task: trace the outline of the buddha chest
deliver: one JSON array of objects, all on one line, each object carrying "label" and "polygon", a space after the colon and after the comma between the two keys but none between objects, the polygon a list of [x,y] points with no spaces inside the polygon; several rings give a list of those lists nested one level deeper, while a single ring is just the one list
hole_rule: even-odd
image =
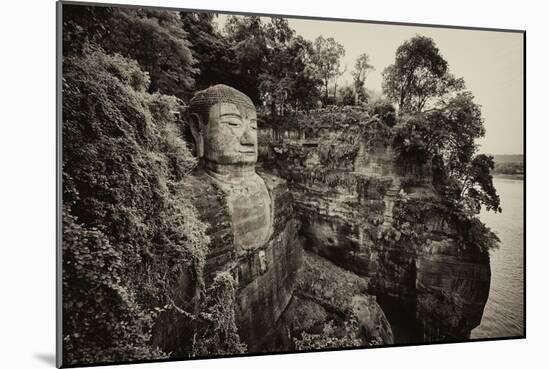
[{"label": "buddha chest", "polygon": [[271,236],[272,230],[272,204],[269,192],[262,178],[255,174],[248,178],[235,182],[226,182],[214,180],[218,188],[224,193],[231,223],[235,249],[237,253],[258,248],[265,244]]}]

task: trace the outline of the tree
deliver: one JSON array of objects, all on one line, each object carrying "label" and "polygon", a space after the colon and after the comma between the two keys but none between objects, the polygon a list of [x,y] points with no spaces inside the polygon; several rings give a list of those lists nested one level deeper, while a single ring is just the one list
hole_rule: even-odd
[{"label": "tree", "polygon": [[370,58],[367,54],[363,53],[356,59],[355,68],[352,74],[354,82],[355,96],[356,100],[356,104],[360,102],[366,102],[367,98],[367,94],[365,90],[365,82],[368,75],[370,71],[376,69],[370,63]]},{"label": "tree", "polygon": [[146,8],[137,9],[123,8],[117,8],[114,14],[106,36],[99,44],[109,53],[119,53],[124,56],[136,60],[144,70],[148,72],[151,77],[149,91],[153,92],[157,91],[184,99],[188,99],[194,90],[194,75],[200,71],[195,68],[196,61],[192,55],[189,42],[181,20],[178,14],[172,11],[159,10]]},{"label": "tree", "polygon": [[426,112],[425,116],[428,120],[431,132],[431,137],[427,144],[436,146],[430,150],[436,150],[438,154],[442,155],[451,176],[458,175],[468,163],[470,163],[477,149],[475,140],[481,138],[485,135],[485,131],[480,106],[474,102],[474,97],[471,92],[465,91],[459,93],[439,108]]},{"label": "tree", "polygon": [[284,115],[290,91],[293,87],[294,68],[293,61],[293,56],[290,52],[290,44],[295,36],[295,32],[290,27],[286,19],[273,17],[265,26],[265,40],[267,48],[266,62],[262,71],[259,77],[260,83],[259,89],[262,95],[263,102],[268,106],[272,115]]},{"label": "tree", "polygon": [[288,98],[295,110],[302,109],[308,110],[316,107],[321,95],[320,89],[322,85],[322,81],[318,77],[312,60],[314,56],[313,43],[305,39],[301,36],[296,36],[291,42],[288,48],[288,51],[291,58],[290,64],[292,68],[290,71],[292,78],[292,86],[289,92]]},{"label": "tree", "polygon": [[261,105],[260,76],[265,69],[268,53],[268,48],[266,40],[266,32],[264,24],[259,16],[230,16],[227,20],[225,26],[225,37],[229,41],[231,50],[234,54],[236,67],[233,72],[240,80],[240,85],[235,87],[250,97],[256,105]]},{"label": "tree", "polygon": [[225,26],[225,32],[235,56],[236,64],[235,74],[240,81],[234,86],[250,96],[260,109],[264,105],[272,115],[283,115],[290,109],[309,109],[314,106],[318,98],[320,82],[316,75],[312,62],[314,51],[311,43],[300,36],[296,36],[295,31],[291,29],[286,19],[277,17],[270,18],[268,22],[264,22],[260,17],[238,17],[234,16],[229,18]]},{"label": "tree", "polygon": [[355,105],[356,101],[354,88],[348,85],[344,86],[342,86],[339,90],[339,95],[337,101],[338,105],[349,106]]},{"label": "tree", "polygon": [[423,110],[432,103],[440,99],[450,92],[458,91],[464,88],[464,80],[453,76],[449,71],[448,64],[431,38],[417,35],[399,46],[396,52],[395,63],[387,67],[383,73],[383,91],[390,99],[398,104],[400,112],[418,112]]},{"label": "tree", "polygon": [[197,61],[196,66],[201,72],[195,76],[195,89],[201,90],[220,83],[225,84],[241,89],[240,80],[235,72],[237,66],[234,53],[229,42],[216,28],[213,22],[217,15],[215,13],[197,12],[180,12],[183,28],[188,35],[190,46],[193,56]]},{"label": "tree", "polygon": [[340,60],[345,54],[345,50],[343,46],[337,42],[331,37],[326,39],[320,36],[315,39],[313,46],[315,51],[312,62],[316,67],[319,78],[323,81],[325,97],[324,98],[324,103],[327,104],[329,100],[329,84],[331,80],[335,80],[341,73],[341,68]]},{"label": "tree", "polygon": [[442,106],[436,109],[411,115],[400,116],[400,122],[396,129],[396,138],[395,142],[400,160],[415,165],[423,165],[432,161],[433,165],[434,183],[447,199],[453,201],[471,216],[476,215],[483,205],[489,210],[500,211],[500,201],[493,186],[490,171],[495,167],[492,158],[482,155],[474,156],[478,148],[475,141],[484,136],[485,132],[480,106],[474,102],[474,96],[468,91],[458,93]]},{"label": "tree", "polygon": [[264,72],[260,77],[260,88],[265,104],[270,107],[271,113],[283,115],[288,109],[311,108],[319,98],[319,89],[320,82],[315,75],[311,60],[313,53],[312,43],[300,36],[296,36],[295,31],[291,29],[286,19],[272,17],[270,22],[266,24],[266,40],[269,52]]},{"label": "tree", "polygon": [[485,205],[487,211],[501,212],[500,199],[493,184],[493,179],[491,172],[494,168],[494,157],[483,154],[478,154],[461,173],[461,176],[456,179],[461,183],[460,197],[463,201],[466,209],[469,214],[479,214],[482,205]]},{"label": "tree", "polygon": [[194,89],[194,76],[198,71],[194,66],[196,62],[189,48],[190,44],[179,15],[172,11],[159,10],[144,8],[140,9],[126,8],[97,7],[71,4],[64,6],[63,20],[65,25],[63,35],[63,56],[80,55],[88,44],[98,45],[109,54],[117,53],[137,61],[142,69],[149,73],[151,81],[147,88],[151,92],[158,91],[184,99],[188,98]]},{"label": "tree", "polygon": [[81,55],[86,44],[95,43],[99,44],[101,40],[105,37],[110,23],[114,13],[116,12],[116,8],[99,6],[90,6],[71,4],[65,4],[63,7],[63,40],[62,44],[63,56],[66,57],[77,55]]},{"label": "tree", "polygon": [[399,119],[400,123],[396,130],[398,141],[407,147],[416,146],[425,153],[424,158],[440,157],[451,176],[457,175],[472,159],[477,147],[474,140],[483,137],[485,133],[480,106],[474,102],[474,96],[469,92],[461,92],[449,100],[447,104],[437,109],[415,114],[402,114]]},{"label": "tree", "polygon": [[378,116],[381,122],[390,127],[393,127],[396,123],[396,111],[394,106],[389,100],[383,99],[378,99],[369,104],[369,109],[372,116]]}]

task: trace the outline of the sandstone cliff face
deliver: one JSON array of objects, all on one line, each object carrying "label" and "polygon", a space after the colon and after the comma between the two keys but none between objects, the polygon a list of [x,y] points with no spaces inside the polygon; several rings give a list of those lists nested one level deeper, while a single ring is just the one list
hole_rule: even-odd
[{"label": "sandstone cliff face", "polygon": [[340,348],[344,347],[365,346],[394,343],[393,333],[387,318],[374,297],[368,293],[368,279],[357,275],[337,266],[325,258],[310,252],[305,252],[303,265],[299,273],[293,299],[280,323],[283,332],[292,339],[285,344],[288,349]]},{"label": "sandstone cliff face", "polygon": [[[263,165],[269,171],[287,180],[294,199],[294,206],[301,226],[300,233],[304,240],[304,248],[312,253],[320,256],[368,281],[368,293],[375,295],[391,323],[396,343],[409,343],[468,339],[471,330],[479,324],[488,295],[490,280],[489,255],[480,251],[463,249],[457,241],[455,232],[442,215],[435,212],[429,212],[412,224],[399,218],[399,208],[408,203],[430,204],[439,200],[431,185],[431,173],[425,168],[397,166],[391,147],[381,139],[362,138],[358,143],[355,157],[345,163],[339,168],[330,168],[320,159],[319,148],[299,135],[286,134],[297,139],[276,139],[262,149],[265,154]],[[318,142],[331,134],[319,133]]]},{"label": "sandstone cliff face", "polygon": [[471,331],[480,324],[483,311],[489,292],[491,274],[488,259],[485,255],[478,253],[458,252],[455,242],[451,239],[433,242],[425,249],[420,254],[417,260],[416,288],[417,294],[416,303],[416,319],[421,325],[422,341],[469,339]]}]

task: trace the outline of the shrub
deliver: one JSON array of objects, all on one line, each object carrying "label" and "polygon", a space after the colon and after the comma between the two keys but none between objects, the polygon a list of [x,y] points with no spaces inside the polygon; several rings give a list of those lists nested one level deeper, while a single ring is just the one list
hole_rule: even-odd
[{"label": "shrub", "polygon": [[167,355],[148,345],[152,325],[158,311],[171,302],[176,282],[172,276],[179,270],[189,271],[194,289],[202,288],[202,271],[209,241],[205,233],[206,227],[198,218],[194,208],[177,184],[195,165],[196,161],[178,135],[172,112],[180,108],[180,101],[174,97],[146,93],[150,78],[135,62],[118,55],[108,55],[100,49],[88,46],[82,55],[64,58],[63,99],[63,250],[64,358],[66,364],[75,364],[161,358]]},{"label": "shrub", "polygon": [[162,351],[149,345],[150,333],[156,314],[154,310],[143,309],[137,302],[135,291],[124,277],[125,263],[121,252],[114,247],[103,233],[94,227],[87,229],[76,223],[75,219],[64,207],[63,218],[63,323],[64,359],[66,363],[101,363],[133,359],[158,359],[168,357]]},{"label": "shrub", "polygon": [[352,320],[344,322],[343,332],[337,335],[336,328],[331,320],[325,324],[322,333],[318,334],[313,334],[305,332],[302,332],[300,338],[294,338],[294,344],[297,350],[314,350],[334,348],[358,347],[363,345],[363,340],[358,335],[358,324],[356,320]]},{"label": "shrub", "polygon": [[199,356],[233,354],[246,352],[246,345],[240,341],[235,321],[235,281],[229,272],[221,272],[215,277],[213,283],[206,291],[206,297],[203,303],[203,307],[198,317],[202,328],[200,334],[196,336],[195,342],[193,348],[193,356]]},{"label": "shrub", "polygon": [[378,117],[382,123],[389,127],[393,127],[396,123],[397,117],[395,108],[391,101],[382,99],[378,99],[370,104],[369,105],[369,111],[372,116],[378,116]]}]

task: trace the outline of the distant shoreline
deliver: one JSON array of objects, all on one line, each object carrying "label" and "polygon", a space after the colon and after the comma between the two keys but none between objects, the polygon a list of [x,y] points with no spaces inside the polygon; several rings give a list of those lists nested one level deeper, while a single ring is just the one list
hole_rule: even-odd
[{"label": "distant shoreline", "polygon": [[522,174],[507,174],[493,173],[493,178],[511,179],[518,180],[524,180],[524,175]]}]

